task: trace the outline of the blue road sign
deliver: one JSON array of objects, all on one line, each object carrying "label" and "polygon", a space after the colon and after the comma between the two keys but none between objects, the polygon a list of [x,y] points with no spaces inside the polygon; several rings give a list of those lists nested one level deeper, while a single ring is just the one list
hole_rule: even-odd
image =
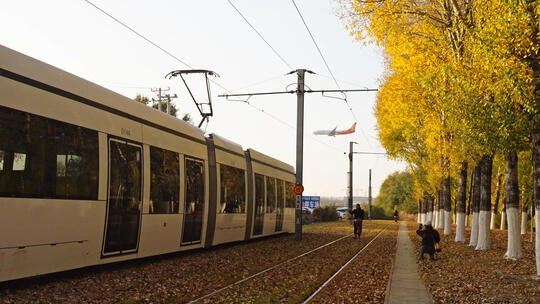
[{"label": "blue road sign", "polygon": [[303,206],[304,207],[315,209],[315,208],[320,207],[320,196],[302,196],[302,200]]}]

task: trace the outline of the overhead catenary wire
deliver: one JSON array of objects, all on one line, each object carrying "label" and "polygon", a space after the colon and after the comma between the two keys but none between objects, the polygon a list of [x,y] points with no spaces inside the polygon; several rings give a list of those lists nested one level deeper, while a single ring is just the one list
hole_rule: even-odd
[{"label": "overhead catenary wire", "polygon": [[192,67],[184,61],[174,55],[143,35],[138,32],[120,20],[110,14],[90,1],[88,0],[82,0],[84,1],[112,19],[126,28],[132,32],[154,46],[181,63],[190,68],[193,69],[193,67]]},{"label": "overhead catenary wire", "polygon": [[[294,130],[297,128],[292,125],[280,119],[274,115],[268,112],[263,109],[256,106],[252,104],[248,101],[240,101],[238,102],[243,102],[250,106],[251,107],[267,115],[275,120],[292,129]],[[345,153],[345,152],[337,148],[322,141],[321,141],[314,137],[308,134],[308,137],[312,140],[327,147],[336,151]],[[234,100],[237,101],[239,100]]]},{"label": "overhead catenary wire", "polygon": [[[95,4],[88,0],[82,0],[92,6],[127,29],[136,35],[143,39],[169,56],[189,68],[193,70],[193,67],[183,60],[179,58],[170,52],[151,40],[123,22]],[[210,80],[210,81],[226,91],[230,93],[230,91],[214,80]]]},{"label": "overhead catenary wire", "polygon": [[[297,5],[294,0],[291,0],[297,12],[314,44],[320,56],[336,85],[341,92],[341,88],[338,82],[326,60],[323,54],[306,22]],[[354,112],[347,99],[347,95],[342,90],[343,98],[355,121],[355,122],[359,122]],[[368,138],[364,132],[362,128],[358,128],[362,131],[361,132],[365,138],[369,146],[372,148],[371,144]]]},{"label": "overhead catenary wire", "polygon": [[[145,36],[141,34],[131,27],[103,9],[88,0],[82,0],[87,3],[116,22],[124,27],[150,44],[157,48],[170,57],[181,63],[192,70],[194,68],[186,62],[165,49]],[[247,104],[253,108],[265,114],[275,120],[285,125],[294,129],[294,127],[273,115],[249,103],[244,101]],[[340,152],[344,152],[336,148],[314,138],[310,138],[317,142]],[[209,80],[227,92],[232,94],[232,92],[214,80]]]},{"label": "overhead catenary wire", "polygon": [[282,62],[291,70],[293,69],[289,63],[278,53],[275,49],[249,21],[247,19],[233,3],[229,0],[227,0],[228,2],[234,9],[243,19],[255,32],[266,44]]}]

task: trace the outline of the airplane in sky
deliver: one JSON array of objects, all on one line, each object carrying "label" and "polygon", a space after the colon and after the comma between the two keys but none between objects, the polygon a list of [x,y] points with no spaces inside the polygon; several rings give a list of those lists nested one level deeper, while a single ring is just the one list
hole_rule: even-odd
[{"label": "airplane in sky", "polygon": [[357,123],[355,122],[349,129],[345,130],[337,130],[337,126],[332,130],[318,130],[313,132],[314,135],[325,135],[330,136],[343,135],[350,134],[355,132],[355,128]]}]

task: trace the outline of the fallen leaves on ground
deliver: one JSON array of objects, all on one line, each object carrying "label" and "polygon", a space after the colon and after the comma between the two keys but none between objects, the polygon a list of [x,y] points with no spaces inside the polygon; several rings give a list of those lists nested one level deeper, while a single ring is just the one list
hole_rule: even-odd
[{"label": "fallen leaves on ground", "polygon": [[343,271],[330,283],[323,290],[311,303],[384,303],[386,291],[388,285],[396,250],[398,224],[391,224],[388,230],[384,232],[372,243]]},{"label": "fallen leaves on ground", "polygon": [[[197,250],[76,270],[0,284],[0,303],[182,303],[206,294],[293,257],[351,233],[353,228],[344,221],[304,226],[303,241],[294,241],[294,235],[284,235],[260,239],[244,243],[229,244],[206,250]],[[252,302],[269,298],[287,302],[296,302],[293,298],[286,299],[281,296],[307,292],[312,285],[302,281],[319,282],[332,271],[332,267],[352,252],[363,240],[352,243],[352,237],[330,246],[333,250],[326,250],[324,254],[318,252],[287,265],[276,272],[269,272],[265,279],[248,288],[262,291],[252,295],[259,298],[252,298],[245,302]],[[376,221],[365,221],[365,236],[378,225]],[[296,262],[302,260],[302,274],[298,274]],[[274,297],[272,293],[278,293],[280,297]],[[289,275],[280,276],[281,272]],[[292,292],[282,292],[288,289]]]},{"label": "fallen leaves on ground", "polygon": [[[477,251],[469,246],[470,228],[467,228],[467,242],[454,242],[455,234],[445,235],[440,231],[442,252],[436,255],[437,260],[433,261],[426,259],[419,263],[419,273],[432,294],[435,303],[540,303],[540,282],[533,279],[536,274],[534,243],[530,243],[530,234],[522,236],[523,259],[517,261],[504,259],[507,243],[507,230],[502,231],[498,229],[491,230],[491,250]],[[417,252],[420,245],[420,239],[415,232],[417,228],[417,224],[409,224],[409,230],[411,238],[415,244]]]},{"label": "fallen leaves on ground", "polygon": [[[231,288],[217,295],[205,299],[203,303],[300,303],[316,290],[322,284],[387,225],[390,221],[364,221],[364,227],[361,239],[349,238],[320,250],[310,255],[281,266],[269,272]],[[362,282],[366,288],[370,285],[369,281],[364,282],[347,281],[355,277],[348,277],[336,278],[337,284],[352,285],[362,288]],[[368,265],[380,252],[370,251],[361,254],[355,261],[360,261]],[[332,297],[331,293],[325,296],[326,303],[335,303],[340,298]],[[376,301],[380,303],[384,301],[384,291],[387,285],[383,282],[382,295],[382,301]],[[377,238],[368,248],[383,241]],[[368,268],[369,274],[365,277],[376,274]],[[389,263],[386,271],[390,271],[391,267]],[[366,303],[359,298],[358,303]],[[395,232],[392,238],[396,238]],[[384,281],[384,277],[379,280]]]}]

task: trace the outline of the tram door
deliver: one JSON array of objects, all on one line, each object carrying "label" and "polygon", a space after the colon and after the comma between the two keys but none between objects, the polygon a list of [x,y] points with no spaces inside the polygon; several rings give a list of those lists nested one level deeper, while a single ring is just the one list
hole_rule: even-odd
[{"label": "tram door", "polygon": [[182,245],[187,245],[199,243],[201,242],[201,235],[203,222],[204,206],[204,163],[198,160],[186,158],[185,163],[185,178],[186,182],[185,193],[185,201],[183,227],[182,241]]},{"label": "tram door", "polygon": [[263,175],[255,174],[255,218],[254,222],[253,235],[258,235],[262,234],[264,221],[265,207],[264,209],[265,188],[264,177]]},{"label": "tram door", "polygon": [[138,245],[141,217],[142,201],[142,146],[110,138],[109,143],[109,184],[105,240],[103,251],[103,255],[112,254],[119,254],[137,251]]},{"label": "tram door", "polygon": [[277,180],[277,207],[275,232],[282,231],[283,224],[284,210],[284,188],[283,181],[278,179]]}]

